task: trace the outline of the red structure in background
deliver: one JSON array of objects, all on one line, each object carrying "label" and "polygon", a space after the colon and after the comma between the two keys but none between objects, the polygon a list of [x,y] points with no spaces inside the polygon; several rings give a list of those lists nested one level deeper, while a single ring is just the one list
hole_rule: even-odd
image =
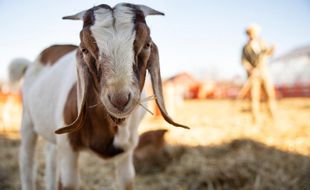
[{"label": "red structure in background", "polygon": [[292,86],[286,86],[284,85],[280,86],[276,86],[276,90],[279,97],[310,97],[310,84],[300,84],[298,83]]},{"label": "red structure in background", "polygon": [[[189,73],[184,72],[168,79],[164,81],[163,88],[164,86],[164,91],[169,91],[170,88],[175,88],[182,89],[181,91],[177,91],[178,95],[185,99],[226,99],[224,98],[232,99],[236,98],[239,92],[243,85],[239,83],[232,81],[218,81],[220,82],[212,81],[200,81],[196,79]],[[310,84],[296,83],[296,84],[288,86],[283,85],[275,87],[277,96],[280,98],[285,97],[310,97]],[[249,97],[250,93],[247,93],[246,97]],[[264,96],[264,94],[261,95]]]},{"label": "red structure in background", "polygon": [[202,81],[198,80],[190,74],[185,72],[184,72],[170,78],[166,80],[165,80],[163,85],[164,91],[170,91],[169,87],[170,88],[182,89],[177,91],[182,98],[185,99],[204,99],[209,98],[213,99],[218,98],[235,98],[237,95],[239,91],[242,86],[241,84],[238,84],[232,81],[223,81],[219,82],[211,81]]}]

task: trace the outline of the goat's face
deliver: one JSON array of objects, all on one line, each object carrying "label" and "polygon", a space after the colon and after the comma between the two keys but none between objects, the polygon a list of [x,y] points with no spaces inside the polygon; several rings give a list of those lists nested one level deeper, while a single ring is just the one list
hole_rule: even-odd
[{"label": "goat's face", "polygon": [[[81,57],[83,61],[87,66],[92,74],[93,81],[96,81],[99,98],[104,105],[106,109],[113,117],[120,118],[126,118],[136,106],[140,99],[140,94],[143,87],[147,67],[147,62],[151,52],[152,41],[150,37],[150,32],[145,22],[145,13],[136,6],[128,4],[119,4],[113,9],[106,5],[100,5],[86,11],[83,16],[84,25],[80,35],[81,42],[80,45]],[[157,14],[163,14],[159,12]]]},{"label": "goat's face", "polygon": [[[97,92],[99,99],[111,116],[122,119],[128,117],[140,100],[140,94],[144,84],[147,69],[150,73],[154,92],[156,97],[156,101],[165,119],[170,123],[177,126],[183,126],[173,122],[166,112],[163,100],[159,64],[158,50],[150,36],[150,31],[145,21],[146,15],[163,15],[163,13],[142,5],[138,5],[122,3],[112,8],[107,5],[100,5],[74,15],[65,17],[63,19],[84,20],[83,28],[80,34],[81,43],[80,44],[80,49],[78,53],[78,97],[80,104],[84,103],[89,86],[93,85]],[[81,113],[82,105],[79,111]]]}]

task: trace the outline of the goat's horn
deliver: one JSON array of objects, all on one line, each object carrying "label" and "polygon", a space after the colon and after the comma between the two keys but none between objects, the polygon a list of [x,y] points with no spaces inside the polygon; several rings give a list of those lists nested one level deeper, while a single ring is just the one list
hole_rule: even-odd
[{"label": "goat's horn", "polygon": [[143,5],[135,4],[125,3],[121,3],[121,4],[134,9],[142,11],[144,16],[147,17],[145,16],[152,15],[163,15],[164,17],[164,13],[161,12],[153,9],[147,6]]},{"label": "goat's horn", "polygon": [[139,9],[143,12],[144,16],[153,15],[160,15],[164,16],[165,14],[161,12],[156,10],[144,5],[137,5],[138,9]]},{"label": "goat's horn", "polygon": [[65,16],[61,19],[74,20],[83,20],[84,14],[85,16],[86,11],[82,11],[78,13],[77,14],[68,16]]}]

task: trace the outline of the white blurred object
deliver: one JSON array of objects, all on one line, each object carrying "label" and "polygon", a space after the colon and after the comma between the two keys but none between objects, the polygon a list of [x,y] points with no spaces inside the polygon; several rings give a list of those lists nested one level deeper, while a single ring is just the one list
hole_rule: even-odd
[{"label": "white blurred object", "polygon": [[9,74],[9,82],[13,84],[17,82],[21,79],[25,72],[28,66],[31,62],[29,60],[22,58],[17,58],[12,61],[8,68]]}]

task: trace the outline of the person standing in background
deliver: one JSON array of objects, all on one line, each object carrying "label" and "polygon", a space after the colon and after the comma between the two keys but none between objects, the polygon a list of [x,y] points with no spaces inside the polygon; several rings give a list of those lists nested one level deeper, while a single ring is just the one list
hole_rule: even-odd
[{"label": "person standing in background", "polygon": [[247,73],[248,78],[250,87],[251,99],[251,105],[252,117],[255,124],[259,119],[260,102],[261,92],[261,88],[265,92],[268,102],[268,109],[271,117],[273,118],[275,113],[276,106],[275,99],[275,92],[274,87],[269,76],[268,77],[268,72],[266,64],[266,58],[272,55],[274,51],[274,46],[268,47],[263,40],[259,36],[260,29],[259,25],[255,24],[250,24],[246,29],[246,34],[248,38],[247,42],[244,46],[242,50],[242,63]]}]

